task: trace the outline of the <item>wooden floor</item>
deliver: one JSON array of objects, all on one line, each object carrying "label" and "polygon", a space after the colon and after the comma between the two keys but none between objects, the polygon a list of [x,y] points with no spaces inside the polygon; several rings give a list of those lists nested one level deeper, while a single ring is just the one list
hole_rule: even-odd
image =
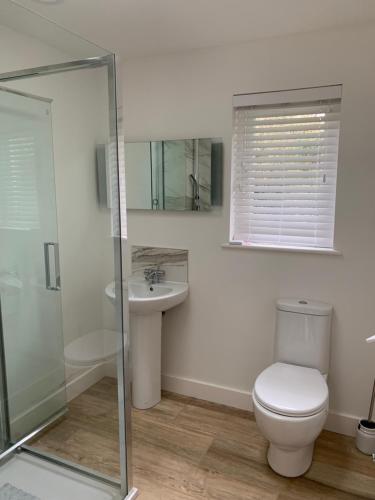
[{"label": "wooden floor", "polygon": [[[133,483],[141,490],[140,500],[198,500],[202,499],[233,500],[298,500],[375,498],[375,465],[370,458],[357,451],[351,438],[324,431],[317,442],[313,465],[303,478],[289,479],[277,475],[267,466],[266,455],[267,443],[260,434],[252,415],[247,412],[165,392],[160,404],[147,411],[133,410],[132,430],[133,462]],[[116,390],[116,381],[106,377],[70,403],[68,416],[58,424],[36,440],[32,445],[111,475],[119,475]]]}]

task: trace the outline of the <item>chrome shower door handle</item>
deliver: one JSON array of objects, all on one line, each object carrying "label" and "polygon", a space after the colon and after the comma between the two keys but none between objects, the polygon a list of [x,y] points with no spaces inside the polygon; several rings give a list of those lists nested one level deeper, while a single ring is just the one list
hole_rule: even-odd
[{"label": "chrome shower door handle", "polygon": [[[59,291],[61,288],[60,268],[59,259],[59,247],[58,243],[52,242],[45,242],[44,245],[45,276],[46,280],[46,290]],[[53,253],[53,264],[51,267],[51,257]],[[54,282],[52,285],[52,274],[54,277]]]}]

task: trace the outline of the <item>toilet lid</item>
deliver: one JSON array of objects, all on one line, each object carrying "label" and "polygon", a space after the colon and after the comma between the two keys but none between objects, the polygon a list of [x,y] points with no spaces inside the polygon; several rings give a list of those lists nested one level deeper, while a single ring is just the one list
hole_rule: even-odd
[{"label": "toilet lid", "polygon": [[267,409],[279,414],[289,416],[310,416],[320,412],[327,405],[328,399],[328,388],[325,380],[321,373],[316,369],[281,363],[275,363],[267,368],[257,377],[254,388],[254,395],[257,401]]}]

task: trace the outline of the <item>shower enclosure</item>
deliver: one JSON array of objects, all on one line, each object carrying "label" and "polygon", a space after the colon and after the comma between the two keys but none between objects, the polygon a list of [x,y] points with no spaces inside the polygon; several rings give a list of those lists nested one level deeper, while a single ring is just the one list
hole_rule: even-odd
[{"label": "shower enclosure", "polygon": [[[52,143],[51,104],[48,100],[12,91],[0,86],[0,227],[3,234],[0,255],[0,264],[2,269],[1,320],[2,367],[3,393],[1,437],[4,444],[17,442],[50,417],[65,408],[66,402],[63,386],[65,378],[63,348],[58,243]],[[39,254],[43,248],[44,261]]]},{"label": "shower enclosure", "polygon": [[[11,488],[39,499],[90,498],[135,498],[137,492],[132,486],[130,468],[130,417],[128,359],[127,297],[123,295],[125,226],[121,219],[120,202],[125,193],[120,174],[115,57],[9,1],[0,3],[0,34],[11,41],[15,36],[20,43],[35,44],[35,55],[49,62],[29,68],[0,60],[0,488]],[[96,176],[95,152],[99,144],[106,146],[108,207],[102,208],[97,201],[98,180]],[[106,300],[103,285],[114,279],[116,286],[115,307]],[[52,491],[52,475],[61,478]],[[109,400],[108,391],[115,395]]]}]

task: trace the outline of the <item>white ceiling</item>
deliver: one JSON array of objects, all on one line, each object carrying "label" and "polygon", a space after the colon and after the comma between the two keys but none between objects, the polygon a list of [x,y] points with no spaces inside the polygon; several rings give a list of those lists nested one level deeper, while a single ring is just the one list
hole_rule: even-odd
[{"label": "white ceiling", "polygon": [[16,0],[16,2],[37,12],[93,42],[103,47],[117,52],[124,57],[131,57],[165,53],[234,43],[268,37],[326,29],[375,21],[375,0],[60,0],[55,4],[44,4],[39,0]]}]

